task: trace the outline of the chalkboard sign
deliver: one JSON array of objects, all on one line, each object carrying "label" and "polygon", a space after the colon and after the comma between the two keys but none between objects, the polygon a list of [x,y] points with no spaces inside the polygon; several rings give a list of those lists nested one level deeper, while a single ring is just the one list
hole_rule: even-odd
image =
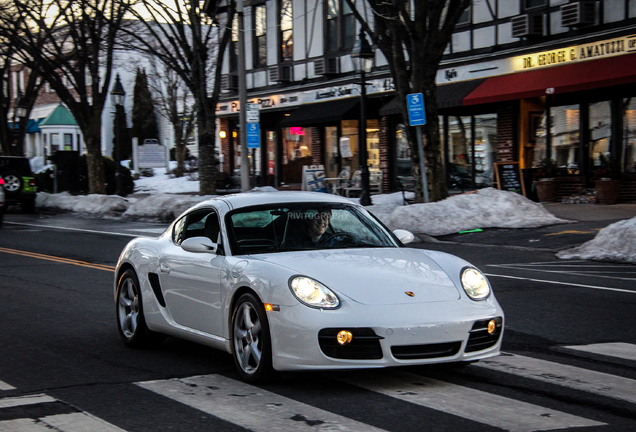
[{"label": "chalkboard sign", "polygon": [[494,164],[495,168],[497,187],[501,190],[509,191],[524,195],[526,195],[525,188],[521,173],[519,162],[500,162]]}]

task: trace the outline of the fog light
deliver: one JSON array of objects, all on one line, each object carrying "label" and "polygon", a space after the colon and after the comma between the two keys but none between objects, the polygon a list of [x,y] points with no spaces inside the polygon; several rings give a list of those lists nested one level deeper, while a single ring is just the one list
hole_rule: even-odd
[{"label": "fog light", "polygon": [[353,336],[351,332],[346,330],[343,330],[338,333],[336,337],[338,342],[340,345],[344,345],[349,344],[352,340]]},{"label": "fog light", "polygon": [[494,319],[488,322],[487,329],[488,333],[492,335],[496,330],[496,323]]}]

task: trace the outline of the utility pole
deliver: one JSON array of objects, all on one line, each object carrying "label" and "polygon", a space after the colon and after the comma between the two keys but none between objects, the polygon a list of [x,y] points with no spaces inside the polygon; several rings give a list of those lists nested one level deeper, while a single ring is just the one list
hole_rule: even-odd
[{"label": "utility pole", "polygon": [[238,67],[240,116],[240,129],[241,167],[241,191],[245,192],[251,189],[250,184],[250,178],[247,142],[247,118],[246,114],[247,102],[246,73],[246,63],[245,42],[244,38],[245,34],[244,29],[244,4],[243,0],[237,0],[238,38],[239,50]]}]

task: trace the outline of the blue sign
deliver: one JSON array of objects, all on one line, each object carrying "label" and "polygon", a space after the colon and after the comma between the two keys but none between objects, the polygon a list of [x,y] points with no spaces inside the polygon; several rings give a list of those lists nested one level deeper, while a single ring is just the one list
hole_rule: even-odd
[{"label": "blue sign", "polygon": [[247,148],[260,148],[260,123],[247,123]]},{"label": "blue sign", "polygon": [[426,124],[426,117],[424,107],[424,99],[422,93],[417,93],[413,94],[407,94],[407,107],[409,118],[409,122],[410,126],[418,126]]}]

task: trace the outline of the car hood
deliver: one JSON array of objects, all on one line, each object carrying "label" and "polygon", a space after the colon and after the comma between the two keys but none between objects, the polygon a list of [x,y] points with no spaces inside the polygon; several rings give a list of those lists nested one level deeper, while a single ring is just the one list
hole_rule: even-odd
[{"label": "car hood", "polygon": [[458,300],[460,293],[445,271],[422,250],[406,248],[374,248],[372,249],[349,249],[289,252],[259,255],[258,258],[290,269],[294,273],[313,278],[338,293],[342,294],[359,303],[373,305],[382,305],[424,303]]}]

